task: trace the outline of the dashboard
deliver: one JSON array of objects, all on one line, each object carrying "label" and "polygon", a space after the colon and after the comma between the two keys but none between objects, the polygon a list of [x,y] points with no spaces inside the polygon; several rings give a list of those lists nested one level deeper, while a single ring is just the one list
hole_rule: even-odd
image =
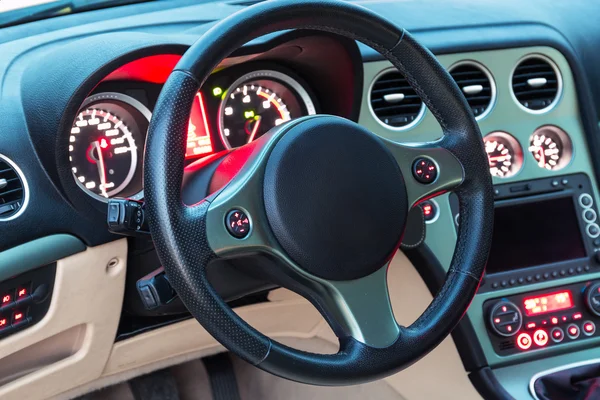
[{"label": "dashboard", "polygon": [[[495,192],[495,219],[494,242],[487,273],[468,312],[453,335],[464,369],[482,396],[496,390],[498,398],[534,398],[530,382],[547,372],[600,359],[600,304],[595,292],[600,284],[600,228],[598,202],[600,86],[597,25],[582,16],[586,7],[559,2],[554,13],[540,13],[543,1],[525,4],[516,0],[474,8],[441,6],[433,2],[363,2],[405,26],[433,52],[459,85],[479,124],[489,161]],[[72,15],[48,20],[27,27],[13,27],[0,40],[0,62],[0,230],[11,233],[0,235],[0,290],[26,289],[33,292],[37,282],[55,275],[54,292],[62,302],[71,295],[83,308],[95,291],[92,279],[104,292],[103,303],[118,303],[110,320],[99,317],[94,326],[113,327],[104,337],[109,347],[161,329],[187,318],[176,304],[159,315],[145,311],[138,297],[135,282],[161,267],[150,240],[131,238],[114,258],[127,260],[127,271],[110,273],[112,257],[103,258],[103,250],[120,239],[106,230],[107,199],[115,198],[143,199],[143,168],[146,133],[162,86],[186,49],[215,21],[245,5],[224,3],[221,8],[192,4],[158,10],[150,3],[89,14],[89,22]],[[440,139],[443,131],[403,76],[372,49],[327,33],[304,30],[266,36],[249,43],[222,62],[198,92],[190,112],[186,150],[186,172],[188,176],[239,147],[256,140],[274,126],[302,116],[321,113],[352,119],[383,138],[406,144]],[[450,265],[460,224],[459,203],[447,193],[422,203],[426,224],[425,249],[406,252],[431,292],[436,293]],[[46,334],[40,333],[56,306],[46,303],[39,309],[31,308],[24,324],[0,341],[0,350],[12,355],[11,345],[25,332],[34,332],[42,341],[86,323],[69,320]],[[215,277],[217,289],[234,301],[252,291],[272,289],[260,281],[232,272],[234,265],[226,264]],[[82,282],[65,295],[65,279],[54,261],[74,254],[78,258],[68,270]],[[210,192],[210,184],[195,188],[186,202],[199,201]],[[426,5],[444,8],[447,18],[431,18]],[[73,310],[57,302],[64,315]],[[21,312],[16,302],[5,310]],[[32,273],[43,266],[42,276]],[[86,262],[98,268],[85,270]]]},{"label": "dashboard", "polygon": [[[69,143],[69,160],[76,183],[89,195],[100,200],[116,197],[125,197],[138,200],[143,198],[142,168],[145,140],[153,108],[162,85],[146,81],[116,80],[133,68],[137,68],[140,74],[148,74],[157,62],[172,63],[179,59],[179,55],[157,55],[150,60],[139,59],[112,72],[84,101],[70,130]],[[318,110],[311,89],[295,73],[276,64],[262,63],[250,63],[214,73],[197,94],[190,113],[186,153],[186,160],[190,163],[200,158],[236,148],[254,141],[275,126],[302,116],[315,114]]]}]

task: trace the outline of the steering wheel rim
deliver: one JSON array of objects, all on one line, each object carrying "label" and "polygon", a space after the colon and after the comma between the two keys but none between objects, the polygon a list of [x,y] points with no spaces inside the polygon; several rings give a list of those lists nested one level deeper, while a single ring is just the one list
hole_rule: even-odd
[{"label": "steering wheel rim", "polygon": [[[432,54],[406,32],[365,8],[346,2],[308,0],[282,1],[274,0],[249,7],[220,22],[206,33],[186,52],[165,83],[155,108],[148,135],[144,172],[146,203],[151,232],[160,258],[173,286],[196,319],[225,347],[247,361],[268,372],[299,382],[323,385],[347,385],[378,379],[407,367],[428,353],[448,335],[466,311],[480,283],[491,245],[493,199],[492,188],[480,132],[468,105],[453,80]],[[358,143],[378,143],[384,150],[373,150],[380,158],[389,155],[399,164],[398,178],[405,184],[408,208],[441,192],[453,190],[459,198],[461,219],[455,253],[444,284],[424,313],[409,327],[398,326],[393,319],[385,278],[392,250],[379,268],[355,279],[337,280],[315,276],[286,255],[283,237],[272,218],[265,224],[258,216],[270,218],[264,211],[269,193],[257,193],[265,181],[265,173],[274,153],[279,151],[286,155],[298,147],[288,137],[303,141],[307,131],[326,126],[332,131],[352,131]],[[181,195],[187,127],[191,106],[197,91],[219,62],[245,43],[259,36],[282,30],[299,28],[328,31],[365,43],[378,51],[403,73],[440,124],[445,135],[439,141],[418,146],[403,146],[379,138],[355,124],[338,118],[317,116],[296,120],[275,129],[237,152],[247,154],[245,166],[225,188],[192,207],[182,204]],[[312,354],[289,348],[261,334],[237,316],[212,288],[206,276],[206,266],[216,258],[252,251],[261,250],[286,262],[289,268],[269,272],[280,282],[308,298],[326,318],[340,339],[340,351],[334,355]],[[345,283],[377,279],[367,292],[380,300],[373,313],[382,313],[393,320],[385,322],[385,337],[377,336],[371,322],[362,325],[358,315],[368,318],[368,311],[349,296],[333,306],[326,301],[331,292],[344,298]],[[233,208],[251,211],[253,230],[245,242],[223,235],[225,214]],[[422,156],[434,160],[440,175],[432,185],[421,185],[410,175],[413,161]],[[398,200],[403,197],[384,184],[386,192]],[[344,314],[344,307],[351,310],[351,316]]]}]

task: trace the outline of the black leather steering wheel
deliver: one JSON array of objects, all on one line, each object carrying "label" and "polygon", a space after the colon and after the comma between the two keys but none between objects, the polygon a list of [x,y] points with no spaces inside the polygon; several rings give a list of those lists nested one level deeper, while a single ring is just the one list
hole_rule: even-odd
[{"label": "black leather steering wheel", "polygon": [[[271,0],[245,9],[216,24],[186,52],[164,85],[154,112],[147,141],[144,176],[146,203],[151,231],[159,255],[172,284],[193,316],[226,348],[261,369],[292,380],[319,385],[348,385],[381,378],[407,367],[431,351],[451,332],[468,308],[482,278],[491,243],[493,200],[491,180],[478,126],[459,88],[433,55],[404,30],[360,6],[340,1],[297,0],[287,1]],[[444,137],[436,142],[408,146],[381,139],[352,121],[325,115],[300,118],[275,128],[257,140],[231,153],[243,156],[244,164],[227,185],[196,205],[184,205],[181,198],[185,148],[190,111],[195,94],[219,62],[249,40],[275,31],[300,28],[336,33],[365,43],[380,52],[405,76],[443,128]],[[236,315],[214,290],[206,276],[206,265],[220,257],[233,257],[260,252],[277,261],[277,266],[260,272],[311,300],[327,320],[340,340],[339,352],[333,355],[313,354],[289,348],[261,334]],[[427,198],[448,191],[455,191],[460,201],[460,224],[456,249],[444,285],[422,315],[409,327],[397,325],[387,292],[387,268],[402,239],[408,210]],[[233,209],[245,213],[250,225],[243,238],[233,237],[225,223]],[[435,180],[426,184],[414,174],[422,159],[434,168]]]}]

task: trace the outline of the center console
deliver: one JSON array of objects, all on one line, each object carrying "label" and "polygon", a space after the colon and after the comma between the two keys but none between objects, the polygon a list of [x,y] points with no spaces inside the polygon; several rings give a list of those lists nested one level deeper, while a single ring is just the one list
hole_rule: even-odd
[{"label": "center console", "polygon": [[[525,286],[542,281],[558,280],[567,276],[582,275],[600,271],[600,232],[597,209],[592,193],[590,179],[584,174],[574,174],[494,186],[495,198],[495,210],[492,246],[486,270],[487,274],[479,289],[479,293],[500,290],[509,287]],[[457,197],[451,196],[450,201],[455,223],[460,224]]]}]

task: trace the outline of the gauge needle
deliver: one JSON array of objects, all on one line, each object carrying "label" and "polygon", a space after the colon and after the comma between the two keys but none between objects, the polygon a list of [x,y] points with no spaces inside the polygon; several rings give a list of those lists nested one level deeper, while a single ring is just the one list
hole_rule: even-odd
[{"label": "gauge needle", "polygon": [[92,144],[96,150],[98,155],[98,161],[97,163],[100,180],[101,184],[100,186],[101,192],[103,196],[108,197],[108,196],[106,192],[106,179],[104,162],[101,147],[98,141],[94,141]]},{"label": "gauge needle", "polygon": [[538,163],[541,168],[545,167],[545,160],[544,149],[540,147],[540,148],[538,151],[539,158],[539,162]]},{"label": "gauge needle", "polygon": [[261,115],[257,116],[256,121],[248,140],[247,143],[251,143],[254,139],[259,127],[261,119]]}]

